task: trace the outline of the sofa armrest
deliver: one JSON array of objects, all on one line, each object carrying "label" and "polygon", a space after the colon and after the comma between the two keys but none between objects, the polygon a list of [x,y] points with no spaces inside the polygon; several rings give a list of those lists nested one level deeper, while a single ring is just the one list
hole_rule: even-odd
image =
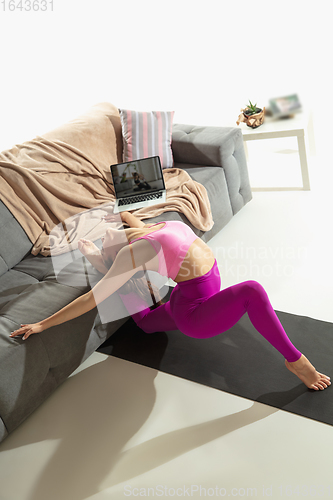
[{"label": "sofa armrest", "polygon": [[179,124],[173,125],[172,144],[172,149],[175,164],[185,164],[201,166],[214,166],[223,168],[227,184],[232,209],[234,214],[240,210],[252,198],[242,133],[240,129],[233,127],[221,127],[205,126],[203,127]]}]

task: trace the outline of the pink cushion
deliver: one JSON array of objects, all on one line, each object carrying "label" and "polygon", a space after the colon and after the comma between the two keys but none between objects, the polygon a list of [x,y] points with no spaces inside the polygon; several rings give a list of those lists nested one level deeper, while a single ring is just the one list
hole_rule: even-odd
[{"label": "pink cushion", "polygon": [[154,156],[159,156],[162,164],[162,168],[169,168],[173,167],[173,157],[171,147],[172,125],[174,112],[165,112],[161,111],[143,112],[119,109],[122,127],[123,143],[123,162]]}]

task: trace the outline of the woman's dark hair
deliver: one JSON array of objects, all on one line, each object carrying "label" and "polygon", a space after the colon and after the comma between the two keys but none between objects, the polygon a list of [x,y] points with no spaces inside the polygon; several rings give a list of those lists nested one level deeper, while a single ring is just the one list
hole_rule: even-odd
[{"label": "woman's dark hair", "polygon": [[[137,294],[144,300],[148,303],[152,300],[153,302],[152,310],[159,306],[163,304],[158,288],[152,284],[149,278],[148,274],[146,270],[142,271],[139,271],[126,282],[123,286],[118,289],[118,292],[123,295],[126,295],[132,292]],[[112,266],[113,262],[111,258],[105,260],[105,266],[109,268]]]},{"label": "woman's dark hair", "polygon": [[149,303],[150,298],[153,302],[152,310],[153,309],[163,304],[162,303],[160,295],[158,288],[152,284],[148,276],[147,271],[139,271],[121,287],[118,291],[121,295],[126,295],[132,292],[136,293]]}]

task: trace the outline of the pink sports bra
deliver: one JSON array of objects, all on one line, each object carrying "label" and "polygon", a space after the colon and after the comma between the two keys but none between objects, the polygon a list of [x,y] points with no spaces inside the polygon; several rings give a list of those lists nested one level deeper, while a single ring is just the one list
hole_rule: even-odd
[{"label": "pink sports bra", "polygon": [[[144,236],[134,239],[131,243],[143,239],[149,241],[157,252],[159,260],[159,269],[158,271],[161,275],[169,277],[174,280],[178,273],[190,246],[198,237],[192,230],[191,228],[184,223],[179,221],[163,221],[164,226]],[[160,224],[163,222],[159,222],[149,227]]]}]

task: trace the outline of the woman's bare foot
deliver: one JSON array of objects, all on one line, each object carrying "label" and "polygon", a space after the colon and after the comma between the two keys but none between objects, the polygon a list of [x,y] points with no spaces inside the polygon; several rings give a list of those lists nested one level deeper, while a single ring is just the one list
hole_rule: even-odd
[{"label": "woman's bare foot", "polygon": [[316,390],[323,390],[331,384],[330,377],[317,372],[315,368],[306,357],[302,354],[301,358],[295,362],[289,362],[285,359],[285,364],[287,368],[299,378],[308,388]]}]

